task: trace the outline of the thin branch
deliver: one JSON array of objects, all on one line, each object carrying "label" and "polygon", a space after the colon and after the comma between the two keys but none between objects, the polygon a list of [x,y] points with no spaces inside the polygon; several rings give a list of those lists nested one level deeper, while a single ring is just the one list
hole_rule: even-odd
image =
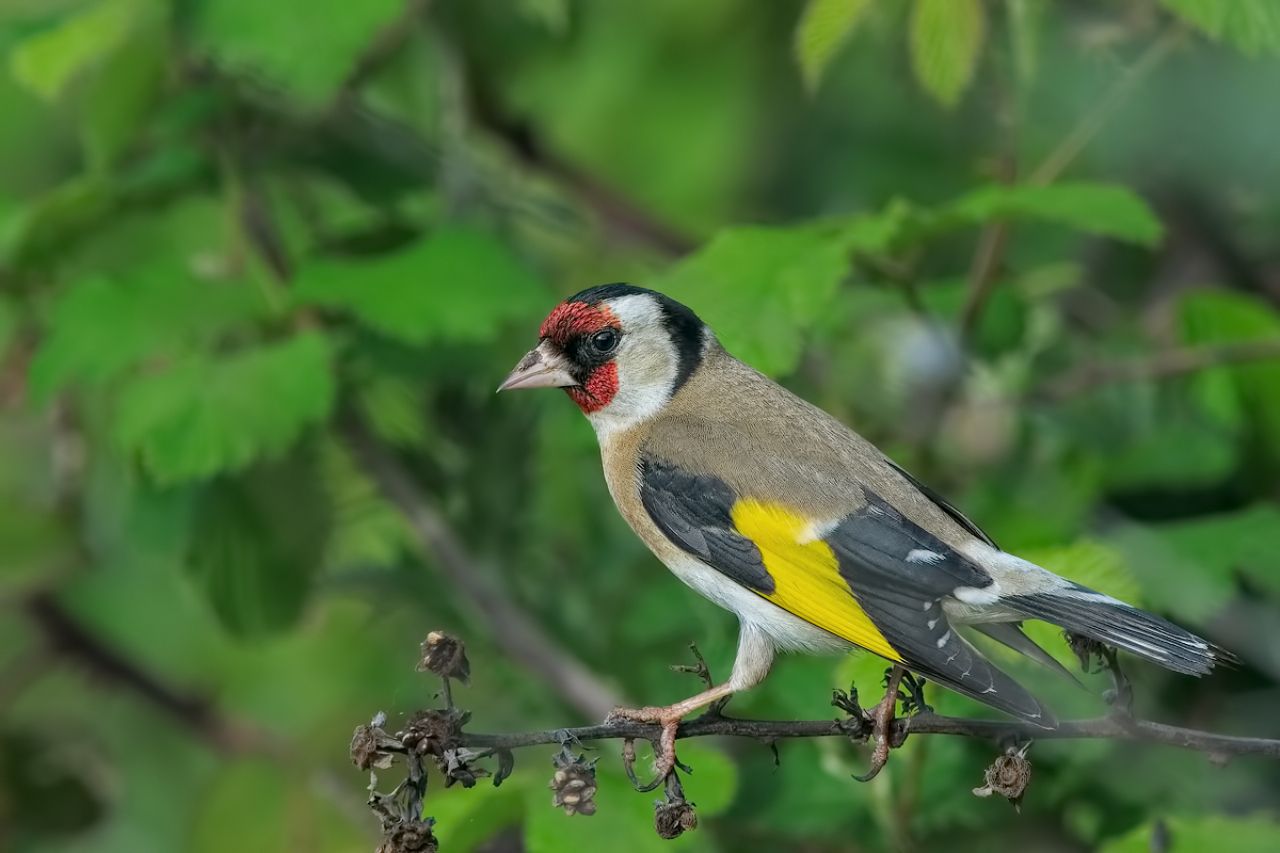
[{"label": "thin branch", "polygon": [[1039,389],[1034,389],[1029,396],[1034,399],[1049,401],[1061,401],[1079,396],[1103,386],[1122,383],[1166,379],[1217,367],[1280,359],[1280,339],[1239,342],[1168,350],[1147,358],[1128,361],[1108,362],[1104,361],[1088,362],[1049,381]]},{"label": "thin branch", "polygon": [[194,732],[207,743],[232,753],[270,753],[277,745],[263,732],[248,722],[225,718],[207,698],[182,692],[161,681],[141,667],[104,643],[75,619],[50,592],[40,592],[26,602],[26,612],[42,634],[51,652],[81,664],[89,673],[117,687],[125,689]]},{"label": "thin branch", "polygon": [[585,716],[599,720],[621,703],[619,696],[582,663],[553,639],[508,596],[490,581],[442,515],[424,495],[403,468],[362,425],[350,419],[344,426],[345,434],[360,461],[387,497],[399,508],[422,547],[457,592],[483,617],[487,634],[504,653],[536,674],[552,691]]},{"label": "thin branch", "polygon": [[[1223,735],[1139,719],[1106,717],[1060,722],[1057,729],[1049,730],[1014,721],[981,720],[937,715],[928,712],[894,720],[895,738],[911,735],[950,735],[997,741],[1068,739],[1108,739],[1151,743],[1202,752],[1217,756],[1252,755],[1280,759],[1280,740]],[[793,721],[774,721],[722,718],[699,718],[680,724],[676,739],[716,736],[729,736],[766,740],[796,738],[858,737],[864,734],[866,723],[858,719]],[[575,728],[501,734],[461,733],[460,745],[476,748],[512,749],[539,745],[619,739],[658,740],[662,727],[650,724],[624,722]]]},{"label": "thin branch", "polygon": [[1043,186],[1054,182],[1097,135],[1105,124],[1125,102],[1137,86],[1159,67],[1186,36],[1186,30],[1180,25],[1174,24],[1150,45],[1132,66],[1128,68],[1058,145],[1029,176],[1028,183]]}]

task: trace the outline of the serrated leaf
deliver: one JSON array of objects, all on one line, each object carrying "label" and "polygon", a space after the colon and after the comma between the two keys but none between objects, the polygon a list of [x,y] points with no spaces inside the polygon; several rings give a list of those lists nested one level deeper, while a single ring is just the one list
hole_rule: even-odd
[{"label": "serrated leaf", "polygon": [[849,40],[871,0],[809,0],[801,16],[796,29],[793,48],[806,85],[811,92],[816,91],[828,66],[840,49]]},{"label": "serrated leaf", "polygon": [[295,623],[310,592],[311,580],[321,567],[331,522],[330,509],[313,453],[304,448],[281,460],[256,465],[242,476],[221,478],[204,487],[195,500],[187,559],[190,576],[201,589],[224,626],[243,637],[261,637]]},{"label": "serrated leaf", "polygon": [[36,399],[44,400],[73,382],[96,387],[118,376],[125,370],[149,358],[170,358],[213,340],[231,329],[263,315],[261,296],[245,282],[202,282],[177,269],[163,268],[137,271],[126,283],[103,277],[88,278],[72,286],[53,306],[46,334],[30,366],[30,383]]},{"label": "serrated leaf", "polygon": [[946,108],[956,105],[973,80],[984,40],[986,24],[985,13],[980,0],[915,0],[910,18],[910,51],[913,70],[919,83]]},{"label": "serrated leaf", "polygon": [[1265,54],[1280,54],[1280,5],[1271,0],[1161,0],[1164,6],[1215,40],[1229,43],[1250,57]]},{"label": "serrated leaf", "polygon": [[41,97],[51,101],[60,98],[75,81],[93,72],[100,63],[126,41],[134,28],[149,17],[157,14],[162,7],[154,0],[102,0],[92,6],[68,17],[53,28],[32,35],[15,47],[10,56],[11,69],[15,78]]},{"label": "serrated leaf", "polygon": [[254,73],[285,87],[305,105],[316,106],[331,98],[375,36],[404,10],[404,0],[364,0],[355,4],[347,0],[276,0],[267,3],[256,0],[221,0],[197,5],[192,22],[194,44],[225,66]]},{"label": "serrated leaf", "polygon": [[540,283],[501,241],[481,231],[453,227],[439,230],[421,242],[396,253],[363,260],[318,260],[301,269],[295,287],[298,302],[345,310],[376,331],[413,345],[436,341],[471,342],[490,339],[504,323],[516,318],[534,322],[546,309],[546,294]]},{"label": "serrated leaf", "polygon": [[118,402],[114,426],[114,436],[124,450],[139,453],[148,472],[159,483],[175,483],[239,469],[259,458],[280,453],[297,439],[304,428],[327,418],[334,402],[335,389],[329,343],[320,333],[306,332],[282,342],[253,347],[225,357],[191,356],[162,371],[135,379],[125,386]]},{"label": "serrated leaf", "polygon": [[1082,183],[1058,183],[1050,186],[1022,185],[988,185],[973,191],[943,206],[937,216],[954,222],[979,223],[998,218],[1037,219],[1061,224],[1083,231],[1148,246],[1154,245],[1161,239],[1162,229],[1160,222],[1146,202],[1126,188],[1114,184]]},{"label": "serrated leaf", "polygon": [[848,270],[846,239],[828,227],[787,228],[742,227],[723,230],[705,247],[660,277],[654,287],[695,308],[731,352],[766,373],[783,374],[796,368],[808,331],[817,320]]}]

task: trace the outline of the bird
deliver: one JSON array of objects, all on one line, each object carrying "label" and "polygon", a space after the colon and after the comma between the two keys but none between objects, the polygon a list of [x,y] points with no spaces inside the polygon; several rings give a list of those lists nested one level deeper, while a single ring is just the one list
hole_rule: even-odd
[{"label": "bird", "polygon": [[[657,558],[686,585],[737,616],[740,634],[729,679],[670,706],[618,709],[609,719],[660,725],[658,772],[665,775],[675,764],[675,735],[681,718],[762,682],[779,651],[826,653],[862,649],[886,659],[897,673],[913,673],[1042,729],[1058,726],[1052,710],[992,662],[959,630],[974,630],[1064,673],[1065,669],[1021,630],[1025,620],[1039,620],[1186,675],[1203,676],[1224,660],[1225,651],[1175,624],[1004,551],[968,517],[843,423],[731,355],[692,309],[657,291],[617,282],[585,289],[556,305],[540,326],[538,344],[519,361],[497,390],[561,388],[586,416],[597,436],[607,488],[622,517]],[[897,693],[897,680],[875,710],[877,754],[883,765]]]}]

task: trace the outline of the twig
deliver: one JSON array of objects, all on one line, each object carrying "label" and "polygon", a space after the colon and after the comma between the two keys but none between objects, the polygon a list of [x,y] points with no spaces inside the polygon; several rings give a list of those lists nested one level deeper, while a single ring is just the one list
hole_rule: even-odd
[{"label": "twig", "polygon": [[1058,401],[1069,399],[1110,384],[1165,379],[1217,367],[1280,359],[1280,340],[1270,339],[1166,350],[1144,359],[1109,362],[1102,361],[1088,362],[1049,381],[1029,394],[1032,399]]},{"label": "twig", "polygon": [[521,663],[542,680],[554,694],[589,718],[600,719],[621,703],[620,697],[583,664],[546,634],[519,606],[489,580],[446,521],[392,456],[356,421],[348,419],[342,428],[356,455],[382,491],[401,511],[425,552],[429,554],[455,590],[483,617],[487,634],[512,659]]},{"label": "twig", "polygon": [[339,91],[339,99],[348,97],[379,72],[406,44],[419,24],[432,0],[406,0],[404,8],[400,15],[379,32],[375,36],[355,62],[350,72],[344,80]]},{"label": "twig", "polygon": [[1186,31],[1182,26],[1175,24],[1165,31],[1110,88],[1057,146],[1030,175],[1027,183],[1043,186],[1054,182],[1100,131],[1107,121],[1122,105],[1136,87],[1160,66],[1185,37]]},{"label": "twig", "polygon": [[[1280,740],[1223,735],[1140,719],[1106,717],[1060,722],[1057,729],[1048,730],[1015,721],[980,720],[923,713],[896,719],[893,724],[895,739],[911,735],[950,735],[996,741],[1070,739],[1109,739],[1151,743],[1220,755],[1252,755],[1280,759]],[[742,737],[761,740],[861,736],[865,724],[855,719],[833,720],[777,721],[721,718],[714,719],[699,718],[680,724],[676,739],[716,736]],[[562,742],[566,736],[582,742],[617,739],[641,739],[653,741],[660,737],[661,727],[652,724],[623,722],[577,728],[497,734],[462,732],[460,744],[470,747],[511,749]]]}]

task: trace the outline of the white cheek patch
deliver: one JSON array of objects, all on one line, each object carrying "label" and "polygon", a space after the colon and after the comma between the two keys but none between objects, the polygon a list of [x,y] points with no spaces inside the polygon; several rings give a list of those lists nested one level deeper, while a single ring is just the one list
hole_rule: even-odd
[{"label": "white cheek patch", "polygon": [[601,437],[618,430],[627,428],[656,415],[669,401],[678,371],[678,354],[664,326],[662,310],[653,297],[643,294],[618,297],[607,304],[623,329],[623,336],[614,359],[617,370],[618,389],[610,403],[588,416],[597,433]]}]

